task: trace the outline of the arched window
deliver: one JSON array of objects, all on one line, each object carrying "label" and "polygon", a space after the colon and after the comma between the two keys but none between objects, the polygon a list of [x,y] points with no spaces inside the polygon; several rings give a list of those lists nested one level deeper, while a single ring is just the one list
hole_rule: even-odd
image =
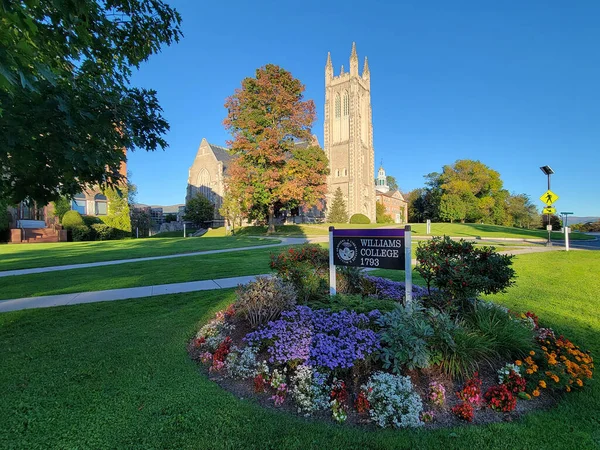
[{"label": "arched window", "polygon": [[94,198],[95,206],[95,214],[98,215],[107,215],[107,198],[105,195],[101,194],[96,194]]},{"label": "arched window", "polygon": [[76,211],[83,215],[87,214],[86,207],[86,198],[84,194],[82,193],[77,193],[73,198],[71,208]]},{"label": "arched window", "polygon": [[336,171],[336,177],[339,177],[340,176],[340,172],[338,168]]},{"label": "arched window", "polygon": [[335,118],[338,119],[341,117],[341,102],[339,93],[337,93],[335,97]]},{"label": "arched window", "polygon": [[347,91],[344,91],[343,100],[343,107],[344,117],[348,116],[349,114],[349,96]]},{"label": "arched window", "polygon": [[212,195],[211,197],[212,192],[210,186],[210,174],[204,167],[199,173],[197,179],[197,191],[208,199],[212,201]]},{"label": "arched window", "polygon": [[348,172],[346,168],[343,170],[344,177],[345,176],[349,175],[348,174]]}]

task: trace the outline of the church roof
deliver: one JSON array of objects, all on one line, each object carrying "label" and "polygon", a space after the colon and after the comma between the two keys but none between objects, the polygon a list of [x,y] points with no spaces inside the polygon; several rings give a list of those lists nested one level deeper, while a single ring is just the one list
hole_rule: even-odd
[{"label": "church roof", "polygon": [[383,192],[381,191],[376,191],[376,196],[381,195],[381,196],[392,197],[397,198],[403,201],[405,201],[405,200],[400,192],[401,191],[396,190],[394,191]]},{"label": "church roof", "polygon": [[233,156],[228,149],[223,147],[208,143],[209,146],[217,160],[223,163],[223,173],[226,174],[229,163]]}]

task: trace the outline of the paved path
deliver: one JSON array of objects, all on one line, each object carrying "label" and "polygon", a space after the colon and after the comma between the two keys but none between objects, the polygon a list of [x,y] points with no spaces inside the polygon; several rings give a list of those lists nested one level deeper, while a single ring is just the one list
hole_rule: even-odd
[{"label": "paved path", "polygon": [[158,260],[205,255],[239,251],[267,248],[289,245],[301,244],[308,241],[306,238],[273,238],[282,241],[280,242],[271,244],[247,247],[202,251],[198,252],[159,256],[96,262],[92,263],[76,264],[24,269],[3,271],[0,272],[0,277],[4,277],[20,275],[33,274],[48,272],[97,267],[129,263]]},{"label": "paved path", "polygon": [[[255,279],[256,276],[242,276],[229,278],[178,283],[109,290],[86,292],[5,300],[0,300],[0,312],[12,311],[26,309],[59,306],[147,297],[161,295],[237,287],[240,284],[245,284]],[[134,259],[75,265],[50,267],[37,269],[27,269],[20,271],[10,271],[12,275],[50,271],[100,266],[104,265],[179,257],[263,248],[302,243],[309,239],[303,238],[283,238],[281,243],[263,246],[247,247],[243,248],[197,252],[193,254],[186,254]],[[542,246],[536,247],[527,247],[499,252],[505,254],[518,254],[553,251],[565,249],[560,245],[555,245],[551,247]],[[328,237],[321,237],[309,240],[313,242],[324,240]],[[4,272],[2,276],[7,276],[8,272]],[[417,262],[413,260],[413,265]]]}]

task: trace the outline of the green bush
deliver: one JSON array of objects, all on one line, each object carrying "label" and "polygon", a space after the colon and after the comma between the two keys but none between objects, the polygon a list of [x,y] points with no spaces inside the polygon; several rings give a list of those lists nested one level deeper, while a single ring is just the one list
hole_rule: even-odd
[{"label": "green bush", "polygon": [[441,349],[442,354],[439,366],[442,372],[450,376],[455,379],[464,379],[471,375],[474,371],[478,369],[480,363],[485,362],[490,362],[498,356],[494,349],[495,343],[486,336],[483,336],[473,331],[466,329],[462,326],[458,326],[454,331],[452,337],[455,345],[447,346],[443,346]]},{"label": "green bush", "polygon": [[361,294],[363,290],[363,272],[362,268],[356,267],[336,266],[336,291],[341,294]]},{"label": "green bush", "polygon": [[472,311],[466,314],[465,319],[467,324],[472,330],[488,339],[493,345],[494,351],[500,356],[509,359],[516,359],[527,354],[534,345],[534,340],[533,331],[525,326],[519,321],[512,318],[509,313],[501,308],[489,303],[484,302],[476,311]]},{"label": "green bush", "polygon": [[351,224],[371,224],[370,220],[366,215],[362,214],[355,214],[351,216],[350,221]]},{"label": "green bush", "polygon": [[284,281],[276,277],[266,277],[258,276],[256,280],[245,285],[240,285],[236,292],[237,296],[237,300],[235,304],[236,310],[248,321],[252,328],[256,328],[278,318],[282,311],[293,308],[296,303],[296,293],[292,284]]},{"label": "green bush", "polygon": [[72,239],[74,242],[83,241],[91,241],[95,240],[94,231],[89,227],[85,225],[81,224],[82,225],[75,225],[70,227],[69,229],[71,233]]},{"label": "green bush", "polygon": [[311,302],[311,306],[314,310],[321,309],[328,309],[335,313],[344,310],[350,310],[355,311],[358,313],[367,313],[374,310],[378,310],[383,313],[389,312],[393,310],[397,304],[396,302],[389,300],[385,300],[373,298],[364,298],[360,295],[337,294],[339,295],[332,296],[324,300]]},{"label": "green bush", "polygon": [[54,206],[54,215],[58,218],[61,223],[65,213],[71,210],[71,202],[68,198],[64,197],[59,197],[59,199],[53,202]]},{"label": "green bush", "polygon": [[276,255],[271,253],[271,261],[270,265],[282,279],[291,283],[297,292],[299,301],[304,303],[315,300],[322,300],[328,296],[329,290],[329,284],[328,280],[329,272],[329,251],[315,244],[305,244],[297,248],[290,248]]},{"label": "green bush", "polygon": [[109,226],[103,223],[93,223],[90,227],[93,231],[95,236],[95,240],[110,240],[115,239],[116,230]]},{"label": "green bush", "polygon": [[82,217],[81,215],[84,224],[89,227],[96,224],[103,224],[104,222],[99,218],[97,216],[83,215]]},{"label": "green bush", "polygon": [[70,210],[65,213],[62,219],[62,224],[64,228],[68,229],[72,229],[77,226],[86,226],[82,217],[80,213],[74,210]]},{"label": "green bush", "polygon": [[418,263],[416,269],[426,282],[428,290],[431,294],[431,287],[436,287],[455,300],[476,299],[479,294],[492,294],[504,291],[514,283],[515,271],[511,266],[513,256],[498,254],[493,247],[474,248],[473,243],[462,240],[454,241],[447,236],[442,237],[433,237],[429,242],[420,242],[417,251],[417,259]]}]

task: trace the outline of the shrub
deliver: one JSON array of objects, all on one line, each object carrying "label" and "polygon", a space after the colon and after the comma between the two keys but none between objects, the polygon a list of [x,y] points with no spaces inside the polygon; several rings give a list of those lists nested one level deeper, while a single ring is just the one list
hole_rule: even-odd
[{"label": "shrub", "polygon": [[64,197],[60,197],[53,203],[54,207],[54,215],[58,218],[61,223],[65,213],[71,210],[71,202],[68,198]]},{"label": "shrub", "polygon": [[83,241],[93,241],[95,236],[93,230],[89,227],[85,225],[74,225],[69,228],[71,232],[72,239],[74,242]]},{"label": "shrub", "polygon": [[454,330],[452,337],[455,345],[442,347],[442,355],[440,363],[440,370],[454,378],[463,379],[469,374],[478,369],[479,363],[484,362],[489,362],[497,356],[494,349],[494,343],[487,338],[460,326]]},{"label": "shrub", "polygon": [[235,306],[238,311],[250,324],[253,329],[279,317],[282,311],[293,308],[296,303],[296,293],[293,285],[276,277],[257,277],[256,280],[245,285],[240,285],[237,290],[237,300]]},{"label": "shrub", "polygon": [[433,337],[434,331],[428,320],[424,309],[415,302],[405,306],[399,303],[394,310],[382,316],[377,322],[382,328],[380,336],[382,347],[380,354],[385,369],[391,368],[394,373],[401,373],[405,365],[408,369],[427,368],[432,364],[430,351],[427,340]]},{"label": "shrub", "polygon": [[83,222],[86,226],[90,227],[95,224],[103,224],[104,222],[99,218],[95,216],[83,215],[82,218]]},{"label": "shrub", "polygon": [[114,239],[115,234],[115,230],[107,225],[103,223],[95,223],[90,226],[93,231],[94,231],[96,240],[109,240]]},{"label": "shrub", "polygon": [[76,226],[86,226],[80,213],[74,210],[70,210],[63,215],[62,222],[63,227],[67,229],[71,229]]},{"label": "shrub", "polygon": [[360,294],[363,290],[363,279],[364,277],[362,268],[356,267],[336,267],[336,289],[339,294]]},{"label": "shrub", "polygon": [[479,308],[466,314],[465,318],[468,326],[472,328],[474,331],[488,339],[493,345],[493,349],[499,356],[507,358],[516,358],[524,355],[532,348],[534,340],[533,331],[525,326],[519,321],[512,318],[508,312],[492,304],[486,302]]},{"label": "shrub", "polygon": [[366,385],[361,386],[366,395],[370,407],[369,412],[372,420],[382,427],[392,426],[397,428],[406,427],[415,427],[423,425],[420,418],[423,406],[420,396],[414,392],[410,378],[381,372],[375,372],[370,378]]},{"label": "shrub", "polygon": [[512,286],[515,273],[511,266],[512,262],[512,256],[498,254],[493,247],[475,248],[472,243],[462,240],[454,241],[447,236],[442,237],[433,237],[430,241],[420,243],[417,249],[417,256],[418,264],[416,269],[425,280],[429,291],[434,286],[449,294],[452,298],[462,300],[469,298],[475,299],[479,294],[492,294],[505,291],[507,287]]},{"label": "shrub", "polygon": [[368,297],[364,298],[360,295],[337,294],[321,301],[310,302],[313,309],[328,309],[335,313],[344,310],[351,310],[360,313],[367,313],[371,311],[376,310],[383,312],[387,312],[391,311],[395,308],[396,303],[392,301]]},{"label": "shrub", "polygon": [[366,215],[358,213],[360,214],[355,214],[351,216],[350,221],[351,224],[370,224],[371,222],[369,218]]},{"label": "shrub", "polygon": [[328,250],[317,245],[313,244],[305,244],[297,248],[291,248],[277,255],[271,254],[271,268],[274,269],[283,280],[291,282],[294,286],[298,295],[298,299],[304,303],[313,300],[323,299],[327,297],[329,289],[328,275],[329,273],[329,257]]},{"label": "shrub", "polygon": [[294,310],[282,312],[280,319],[272,322],[254,332],[248,334],[245,338],[249,345],[257,346],[266,345],[270,363],[287,364],[292,367],[306,363],[313,367],[331,370],[351,368],[358,361],[362,361],[380,348],[379,337],[370,327],[371,320],[380,317],[379,311],[373,311],[367,315],[349,311],[335,313],[325,310],[313,310],[306,306],[297,306]]}]

